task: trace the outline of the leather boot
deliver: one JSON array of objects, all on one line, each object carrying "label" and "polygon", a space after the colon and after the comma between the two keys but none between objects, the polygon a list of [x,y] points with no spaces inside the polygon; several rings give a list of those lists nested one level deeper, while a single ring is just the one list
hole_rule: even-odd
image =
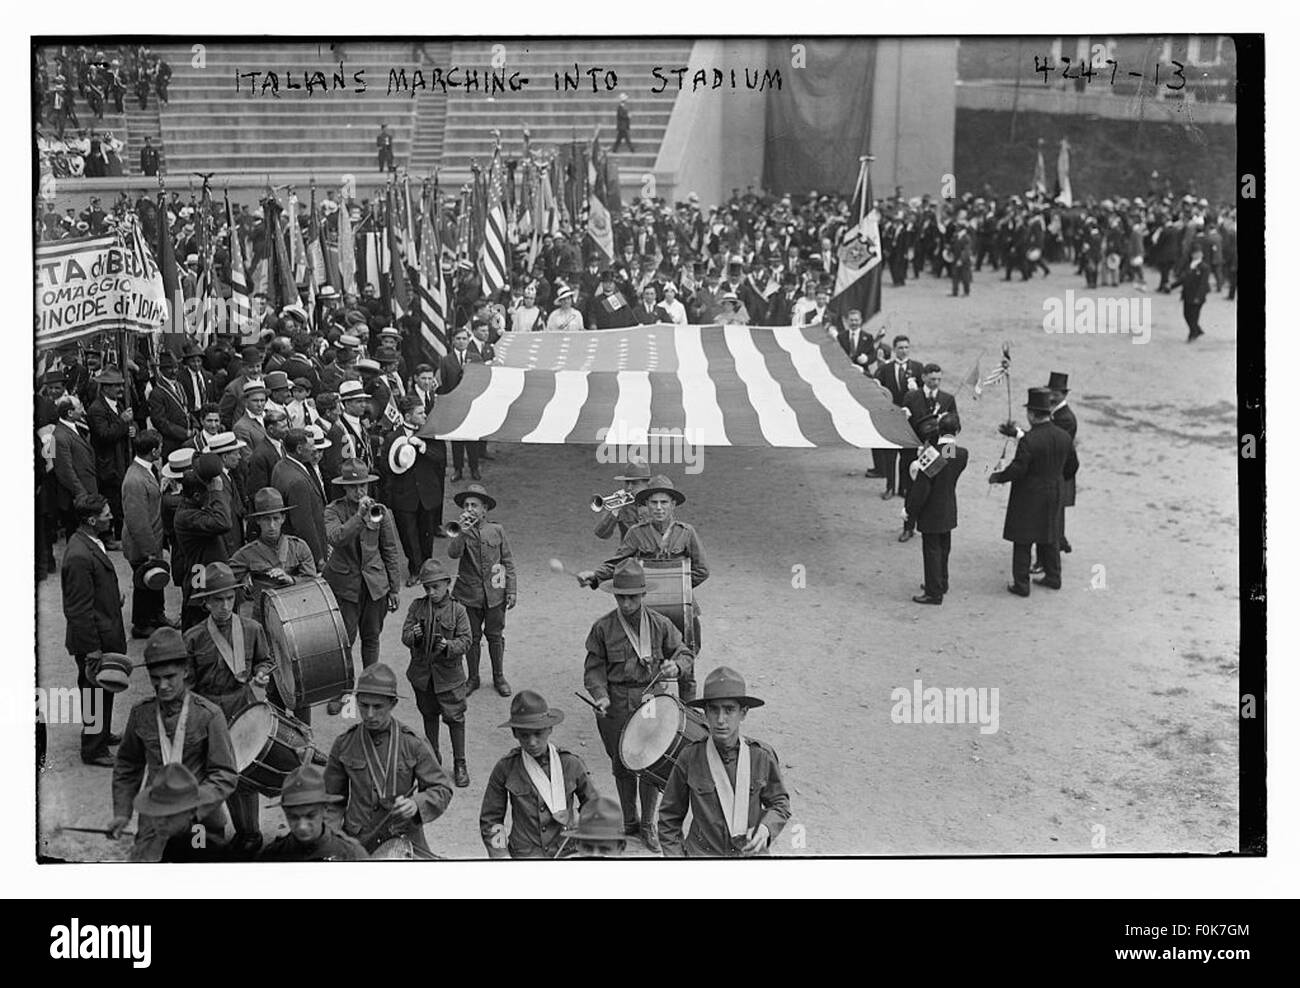
[{"label": "leather boot", "polygon": [[637,813],[637,796],[638,786],[636,778],[632,776],[620,778],[616,776],[615,781],[622,813],[625,833],[629,836],[635,836],[639,834],[639,825]]},{"label": "leather boot", "polygon": [[659,798],[660,794],[656,788],[648,782],[640,781],[638,785],[641,804],[640,825],[640,832],[641,838],[647,849],[653,852],[661,852],[661,844],[658,836],[657,819]]},{"label": "leather boot", "polygon": [[454,765],[454,782],[456,787],[463,788],[468,787],[470,783],[470,778],[468,773],[466,760],[462,759],[456,759]]}]

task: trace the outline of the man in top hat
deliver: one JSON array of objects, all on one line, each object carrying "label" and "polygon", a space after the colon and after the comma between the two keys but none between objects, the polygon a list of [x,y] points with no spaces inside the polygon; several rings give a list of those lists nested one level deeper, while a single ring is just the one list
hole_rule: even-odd
[{"label": "man in top hat", "polygon": [[961,422],[955,412],[947,412],[937,418],[938,439],[931,449],[939,455],[919,471],[905,500],[905,511],[908,522],[921,532],[924,576],[923,593],[911,599],[918,604],[941,604],[948,589],[948,561],[951,549],[951,532],[957,525],[956,483],[968,462],[968,451],[955,443]]},{"label": "man in top hat", "polygon": [[61,567],[62,601],[65,624],[65,646],[77,665],[77,686],[82,690],[83,710],[99,710],[98,722],[82,720],[81,755],[83,763],[105,767],[112,765],[109,747],[115,742],[111,730],[113,696],[110,692],[96,688],[95,675],[98,656],[105,652],[126,652],[126,635],[122,617],[123,597],[119,589],[115,567],[107,554],[103,541],[112,527],[112,512],[105,498],[98,494],[82,494],[77,497],[73,505],[78,527],[69,536]]},{"label": "man in top hat", "polygon": [[[741,736],[740,729],[749,709],[763,705],[763,701],[747,694],[745,681],[739,673],[725,666],[716,668],[706,677],[701,697],[688,705],[704,709],[709,736],[686,745],[669,776],[658,818],[665,856],[712,857],[765,855],[790,818],[790,799],[781,777],[779,759],[772,747],[761,741]],[[688,809],[693,816],[689,834],[682,831]]]},{"label": "man in top hat", "polygon": [[121,495],[121,486],[131,457],[129,444],[137,432],[132,409],[124,404],[123,396],[125,380],[118,370],[110,367],[95,377],[99,393],[87,408],[86,416],[89,427],[90,441],[96,455],[96,473],[99,491],[108,499],[114,518],[112,537],[106,544],[109,549],[119,549],[123,521]]},{"label": "man in top hat", "polygon": [[229,859],[229,847],[222,833],[209,831],[199,822],[197,814],[204,796],[193,773],[182,764],[174,762],[162,765],[155,774],[149,787],[135,796],[134,807],[139,815],[142,827],[150,835],[143,841],[136,840],[128,855],[128,860],[135,862],[193,863],[223,862]]},{"label": "man in top hat", "polygon": [[410,650],[411,661],[406,674],[414,689],[417,706],[424,721],[425,735],[441,765],[439,719],[446,720],[453,752],[455,785],[462,788],[469,785],[465,744],[465,719],[467,690],[464,657],[471,644],[470,623],[464,606],[450,596],[451,577],[437,559],[428,559],[423,563],[418,578],[426,593],[412,601],[402,627],[402,641]]},{"label": "man in top hat", "polygon": [[623,483],[623,489],[634,496],[633,502],[615,510],[607,508],[603,509],[595,529],[596,538],[607,539],[617,530],[621,541],[631,527],[648,519],[649,513],[646,507],[635,502],[635,495],[649,485],[651,476],[648,463],[640,459],[629,462],[625,473],[613,478]]},{"label": "man in top hat", "polygon": [[1007,585],[1010,592],[1023,597],[1030,595],[1031,549],[1036,549],[1037,557],[1044,567],[1044,575],[1035,582],[1054,590],[1061,587],[1060,526],[1065,479],[1075,476],[1078,466],[1073,441],[1065,431],[1052,423],[1051,392],[1043,388],[1031,388],[1025,406],[1030,428],[1018,442],[1012,463],[1002,470],[990,474],[989,483],[1012,483],[1004,521],[1003,539],[1013,543],[1012,583]]},{"label": "man in top hat", "polygon": [[331,748],[325,772],[326,792],[345,797],[342,830],[357,839],[369,853],[390,837],[403,836],[425,852],[429,849],[423,826],[443,814],[453,795],[451,781],[434,756],[426,741],[392,715],[398,700],[397,677],[387,664],[377,663],[362,670],[356,682],[355,701],[359,721],[340,734]]},{"label": "man in top hat", "polygon": [[563,831],[562,836],[566,842],[561,853],[566,857],[589,858],[623,856],[627,843],[620,808],[617,802],[607,797],[597,796],[585,802],[578,814],[576,825]]},{"label": "man in top hat", "polygon": [[398,539],[391,512],[369,495],[369,485],[377,480],[362,460],[354,458],[343,463],[340,475],[332,481],[345,493],[325,506],[324,517],[327,540],[332,549],[323,572],[338,602],[347,631],[350,649],[360,635],[362,664],[366,668],[378,661],[380,636],[386,613],[397,610],[402,581],[399,565]]},{"label": "man in top hat", "polygon": [[[220,709],[228,725],[241,710],[258,701],[251,684],[267,687],[273,663],[262,626],[258,621],[242,618],[236,613],[237,593],[244,585],[228,564],[217,562],[205,566],[201,587],[195,589],[190,598],[206,609],[208,619],[189,628],[183,636],[192,664],[192,688],[195,694],[210,701]],[[235,831],[232,850],[244,855],[254,853],[261,844],[258,796],[253,790],[241,786],[226,799]]]},{"label": "man in top hat", "polygon": [[[122,487],[124,523],[122,544],[124,557],[138,576],[145,563],[158,560],[165,546],[161,512],[161,486],[157,472],[161,438],[155,430],[147,429],[137,434],[132,442],[135,455],[126,472]],[[136,638],[147,638],[155,628],[171,624],[166,618],[163,591],[149,588],[137,579],[133,583],[132,606],[132,635]]]},{"label": "man in top hat", "polygon": [[[518,745],[495,764],[484,793],[479,818],[482,839],[490,858],[556,858],[563,843],[563,829],[576,816],[575,805],[582,806],[598,795],[582,758],[550,742],[553,728],[564,720],[564,711],[550,707],[540,694],[524,689],[512,699],[509,720],[499,726],[510,729]],[[511,819],[509,832],[505,824],[508,805]]]},{"label": "man in top hat", "polygon": [[305,429],[290,429],[284,439],[285,456],[272,469],[271,484],[279,493],[286,510],[283,532],[305,542],[318,570],[322,569],[330,550],[324,520],[324,510],[327,500],[325,492],[325,478],[319,466],[321,457],[332,445],[318,426],[313,425]]},{"label": "man in top hat", "polygon": [[379,460],[381,476],[387,478],[386,499],[394,514],[408,568],[407,587],[416,584],[421,565],[432,555],[434,535],[441,532],[446,468],[445,444],[438,440],[427,441],[416,435],[427,419],[424,404],[415,395],[405,395],[397,400],[397,408],[402,417],[401,426],[390,434],[381,448]]},{"label": "man in top hat", "polygon": [[[579,582],[596,590],[601,582],[611,578],[618,563],[627,558],[664,560],[671,559],[685,559],[689,561],[691,585],[696,588],[708,578],[709,572],[701,542],[694,527],[674,518],[675,508],[685,502],[686,497],[665,475],[656,475],[645,488],[638,492],[636,504],[647,507],[648,519],[629,528],[614,554],[594,571],[586,571],[578,576]],[[699,603],[694,606],[694,620],[684,631],[688,647],[697,654],[700,646]],[[682,679],[681,694],[685,700],[694,695],[695,683],[689,669]]]},{"label": "man in top hat", "polygon": [[[1077,456],[1077,418],[1068,404],[1068,374],[1054,371],[1049,374],[1049,381],[1046,387],[1051,394],[1052,410],[1052,423],[1065,431],[1074,443]],[[1073,549],[1065,535],[1065,508],[1076,505],[1076,476],[1071,476],[1064,481],[1060,528],[1060,551],[1069,554]]]},{"label": "man in top hat", "polygon": [[194,430],[189,411],[186,406],[185,398],[176,379],[176,360],[171,351],[164,349],[160,355],[154,383],[147,401],[150,421],[162,438],[161,454],[164,458],[187,441]]},{"label": "man in top hat", "polygon": [[634,558],[621,561],[615,569],[610,589],[615,596],[616,607],[593,623],[585,642],[584,685],[597,704],[597,728],[611,763],[627,834],[640,834],[649,849],[658,850],[655,814],[657,791],[648,781],[640,783],[641,814],[637,813],[638,777],[622,763],[619,742],[627,721],[650,694],[667,692],[667,681],[689,677],[694,671],[694,655],[671,620],[643,603],[646,590],[643,566]]},{"label": "man in top hat", "polygon": [[288,773],[280,795],[280,804],[289,831],[262,849],[258,860],[271,862],[340,861],[364,860],[369,857],[366,851],[353,837],[336,831],[328,819],[328,809],[343,801],[342,796],[328,793],[323,770],[314,764],[308,763]]},{"label": "man in top hat", "polygon": [[[190,690],[187,683],[190,666],[190,653],[180,631],[163,627],[152,635],[145,647],[144,660],[155,695],[136,704],[130,712],[114,766],[112,792],[114,818],[107,827],[113,837],[118,837],[130,822],[134,802],[143,782],[150,785],[164,765],[180,762],[196,778],[199,789],[198,823],[217,836],[224,834],[225,820],[222,804],[234,791],[239,777],[225,717],[219,707]],[[148,843],[154,835],[148,818],[142,818],[137,828],[136,845]]]},{"label": "man in top hat", "polygon": [[245,456],[252,455],[250,450],[266,437],[265,416],[268,393],[264,378],[245,382],[242,393],[244,408],[243,415],[235,421],[232,430],[234,434],[250,451]]},{"label": "man in top hat", "polygon": [[260,624],[264,624],[262,592],[281,588],[318,575],[314,552],[305,540],[283,531],[288,512],[281,492],[276,487],[266,486],[256,491],[252,502],[253,510],[246,517],[257,524],[258,537],[242,546],[230,557],[230,568],[241,583],[247,579],[252,587],[252,618]]},{"label": "man in top hat", "polygon": [[495,687],[500,696],[510,696],[511,689],[504,675],[504,629],[507,610],[514,607],[517,599],[517,576],[512,553],[502,525],[487,520],[487,513],[496,507],[496,501],[481,484],[472,483],[452,499],[463,510],[459,520],[460,530],[448,543],[448,556],[459,561],[453,596],[465,606],[469,618],[472,640],[467,656],[469,693],[480,687],[479,672],[482,639],[486,636]]}]

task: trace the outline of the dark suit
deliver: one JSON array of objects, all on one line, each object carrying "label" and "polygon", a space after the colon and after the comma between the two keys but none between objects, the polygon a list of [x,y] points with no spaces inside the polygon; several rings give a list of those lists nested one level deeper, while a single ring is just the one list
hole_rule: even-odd
[{"label": "dark suit", "polygon": [[207,370],[200,370],[197,383],[188,368],[182,368],[177,371],[176,379],[181,391],[188,412],[195,417],[203,404],[216,400],[217,394],[213,376]]},{"label": "dark suit", "polygon": [[386,504],[393,510],[399,536],[411,576],[418,576],[420,566],[431,556],[434,534],[442,525],[446,463],[446,444],[439,440],[425,440],[426,452],[418,453],[412,467],[399,475],[390,469],[390,451],[397,438],[407,435],[406,429],[399,429],[389,436],[382,448],[379,460],[379,470],[387,485]]},{"label": "dark suit", "polygon": [[324,520],[325,490],[310,467],[290,456],[286,456],[274,465],[271,476],[271,483],[283,496],[287,509],[283,531],[306,541],[319,568],[323,567],[327,554],[327,544]]},{"label": "dark suit", "polygon": [[[837,334],[837,340],[851,362],[864,374],[869,374],[869,365],[878,361],[874,338],[865,328],[860,329],[856,346],[852,345],[848,329],[841,328]],[[865,363],[859,363],[858,358],[864,355],[867,359]]]},{"label": "dark suit", "polygon": [[933,477],[919,470],[916,480],[908,493],[905,504],[909,519],[922,534],[923,563],[926,595],[941,600],[948,590],[948,562],[951,546],[951,531],[957,527],[957,503],[955,487],[968,462],[968,451],[954,443],[942,449],[944,467]]},{"label": "dark suit", "polygon": [[153,428],[162,435],[162,455],[163,461],[174,451],[182,446],[191,434],[191,418],[183,397],[174,382],[156,381],[149,395],[148,404],[149,415]]},{"label": "dark suit", "polygon": [[1210,286],[1210,265],[1204,260],[1194,268],[1189,266],[1173,284],[1174,288],[1180,286],[1185,319],[1189,330],[1189,340],[1203,334],[1199,324],[1199,315],[1208,295]]},{"label": "dark suit", "polygon": [[264,487],[272,486],[272,477],[275,466],[283,457],[281,450],[276,447],[269,438],[263,438],[254,446],[248,461],[246,471],[246,492],[250,498]]},{"label": "dark suit", "polygon": [[[134,461],[128,468],[122,487],[123,495],[124,523],[122,546],[124,556],[135,571],[150,558],[160,558],[163,550],[164,532],[161,514],[161,493],[159,480],[153,471]],[[132,625],[135,629],[150,630],[161,625],[165,610],[163,590],[151,590],[133,581],[132,598]]]},{"label": "dark suit", "polygon": [[[447,394],[458,386],[463,376],[463,364],[453,350],[442,357],[440,368],[438,394]],[[479,442],[452,441],[451,446],[455,471],[459,475],[463,470],[465,456],[467,451],[471,475],[477,475],[479,470]],[[476,360],[477,354],[472,345],[465,352],[465,363],[482,361]]]},{"label": "dark suit", "polygon": [[991,475],[990,482],[999,483],[1010,482],[1012,486],[1005,516],[1003,539],[1013,543],[1013,580],[1018,589],[1028,592],[1031,547],[1036,545],[1037,560],[1044,566],[1044,583],[1059,588],[1061,577],[1059,544],[1060,532],[1059,527],[1064,481],[1076,475],[1078,464],[1073,442],[1064,430],[1047,421],[1035,424],[1019,441],[1013,461],[1003,470]]},{"label": "dark suit", "polygon": [[230,559],[227,547],[232,527],[228,494],[209,490],[197,507],[185,502],[176,510],[173,522],[174,539],[173,552],[173,569],[183,574],[182,587],[182,624],[186,629],[206,617],[203,608],[191,604],[192,578],[196,567],[213,562],[226,562]]},{"label": "dark suit", "polygon": [[69,536],[61,570],[63,607],[65,619],[65,646],[73,656],[78,668],[77,684],[82,691],[83,721],[90,710],[100,713],[99,732],[89,733],[83,728],[81,739],[81,753],[83,760],[108,756],[108,737],[111,732],[112,692],[98,688],[92,677],[97,671],[97,663],[87,661],[88,654],[95,652],[127,652],[127,643],[122,614],[122,603],[115,569],[110,559],[82,529]]},{"label": "dark suit", "polygon": [[361,641],[362,665],[368,667],[378,661],[380,636],[387,611],[387,597],[400,594],[403,585],[398,562],[398,539],[391,512],[386,510],[378,528],[372,530],[366,526],[360,512],[344,497],[327,503],[324,514],[327,539],[333,548],[322,574],[333,591],[344,621],[349,641],[349,652],[359,634]]},{"label": "dark suit", "polygon": [[[122,526],[121,485],[131,458],[129,432],[129,423],[110,409],[105,398],[100,396],[87,408],[87,421],[89,426],[91,447],[95,450],[96,470],[100,493],[106,497],[112,509],[114,521],[113,532],[114,539],[120,539]],[[119,411],[124,406],[119,402]]]},{"label": "dark suit", "polygon": [[81,494],[99,494],[94,451],[86,434],[59,421],[54,428],[55,452],[54,474],[57,485],[57,506],[65,525],[65,535],[71,535],[78,525],[71,511],[75,497]]},{"label": "dark suit", "polygon": [[[904,407],[904,399],[909,391],[908,378],[914,379],[919,390],[924,365],[918,361],[909,359],[902,367],[896,361],[882,362],[873,376],[889,391],[894,404],[899,407]],[[914,451],[904,450],[909,456],[900,456],[900,451],[881,449],[877,466],[885,473],[887,490],[895,490],[895,472],[897,472],[897,493],[902,497],[910,489],[911,481],[907,466],[915,456]]]},{"label": "dark suit", "polygon": [[[1065,534],[1065,508],[1076,504],[1076,476],[1070,476],[1064,480],[1060,526],[1060,543],[1067,548],[1069,544]],[[1052,423],[1065,430],[1072,440],[1076,439],[1078,426],[1076,417],[1071,408],[1065,403],[1052,414]]]}]

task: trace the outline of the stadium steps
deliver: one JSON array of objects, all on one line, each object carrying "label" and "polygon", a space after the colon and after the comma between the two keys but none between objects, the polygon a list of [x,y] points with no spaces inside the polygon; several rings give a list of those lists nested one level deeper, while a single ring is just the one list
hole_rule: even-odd
[{"label": "stadium steps", "polygon": [[[441,163],[443,156],[447,114],[447,99],[440,93],[421,91],[416,98],[417,104],[415,128],[409,165],[410,173],[422,177],[432,174],[433,168]],[[452,43],[426,45],[426,57],[422,68],[426,77],[431,77],[431,68],[449,66],[452,53]]]}]

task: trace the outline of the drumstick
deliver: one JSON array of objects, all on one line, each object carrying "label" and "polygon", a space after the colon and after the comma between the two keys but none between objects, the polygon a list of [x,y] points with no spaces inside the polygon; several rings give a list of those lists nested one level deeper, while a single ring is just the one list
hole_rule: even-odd
[{"label": "drumstick", "polygon": [[556,572],[572,576],[576,578],[580,577],[580,574],[567,568],[561,559],[555,558],[549,559],[549,567]]},{"label": "drumstick", "polygon": [[585,695],[574,690],[574,695],[590,706],[597,714],[599,716],[604,716],[604,712],[600,706]]},{"label": "drumstick", "polygon": [[[72,832],[94,834],[107,837],[113,836],[108,828],[95,828],[60,825],[56,827],[56,832]],[[135,836],[135,832],[127,831],[123,831],[122,836]]]}]

